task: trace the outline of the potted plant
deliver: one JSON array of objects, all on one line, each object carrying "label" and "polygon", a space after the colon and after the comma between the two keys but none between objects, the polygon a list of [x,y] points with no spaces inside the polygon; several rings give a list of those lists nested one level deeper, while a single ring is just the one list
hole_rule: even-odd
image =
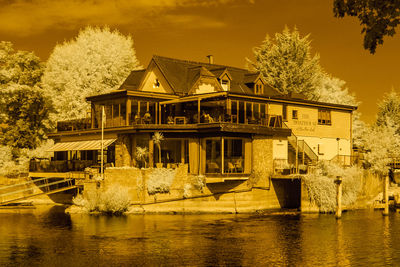
[{"label": "potted plant", "polygon": [[157,168],[161,168],[163,167],[163,163],[161,161],[161,141],[164,140],[164,137],[162,133],[157,131],[157,133],[156,131],[152,137],[153,142],[157,145],[159,153],[159,162],[155,164]]}]

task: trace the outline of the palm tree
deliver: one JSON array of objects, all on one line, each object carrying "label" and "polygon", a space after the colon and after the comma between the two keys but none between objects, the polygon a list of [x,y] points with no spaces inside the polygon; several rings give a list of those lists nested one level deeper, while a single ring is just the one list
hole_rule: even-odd
[{"label": "palm tree", "polygon": [[148,152],[147,147],[138,147],[140,146],[136,147],[136,156],[137,160],[138,160],[144,163],[144,167],[146,168],[146,159]]},{"label": "palm tree", "polygon": [[156,131],[152,137],[153,142],[157,145],[159,152],[159,163],[161,163],[161,141],[164,140],[164,137],[162,133],[157,131],[157,133]]}]

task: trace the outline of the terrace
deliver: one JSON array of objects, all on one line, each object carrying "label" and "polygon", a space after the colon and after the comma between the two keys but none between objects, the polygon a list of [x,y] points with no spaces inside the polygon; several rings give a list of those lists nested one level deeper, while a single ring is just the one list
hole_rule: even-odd
[{"label": "terrace", "polygon": [[225,125],[229,124],[236,125],[238,129],[246,125],[251,127],[260,126],[271,128],[283,128],[282,115],[272,114],[269,111],[269,104],[263,101],[235,98],[228,98],[226,93],[215,93],[198,96],[191,96],[178,99],[166,100],[162,101],[158,99],[131,97],[116,99],[100,102],[96,102],[92,104],[91,114],[90,118],[59,122],[57,125],[57,132],[65,132],[100,129],[101,127],[101,111],[104,106],[105,113],[105,129],[112,129],[129,127],[138,128],[177,129],[186,128],[188,129],[203,125]]}]

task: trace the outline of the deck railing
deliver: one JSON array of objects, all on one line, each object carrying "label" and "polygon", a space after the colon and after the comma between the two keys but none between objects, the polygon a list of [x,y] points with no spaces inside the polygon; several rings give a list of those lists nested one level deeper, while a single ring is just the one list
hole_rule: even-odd
[{"label": "deck railing", "polygon": [[61,172],[80,171],[84,171],[87,167],[96,166],[98,162],[91,160],[58,160],[52,161],[49,159],[32,159],[30,162],[29,167],[29,171],[32,172]]},{"label": "deck railing", "polygon": [[[118,124],[118,126],[112,126],[112,127],[105,125],[105,128],[124,127],[124,126],[133,127],[141,125],[170,125],[168,126],[180,125],[178,126],[187,125],[208,124],[215,123],[227,123],[245,125],[257,125],[266,127],[279,128],[283,128],[282,115],[268,115],[263,118],[253,118],[249,117],[244,121],[240,122],[235,115],[226,114],[217,118],[210,117],[212,116],[201,118],[199,123],[192,120],[185,116],[171,116],[171,118],[161,122],[161,124],[152,122],[151,120],[138,119],[134,121],[129,125],[123,124]],[[77,119],[75,120],[67,121],[63,121],[57,122],[57,132],[74,131],[78,131],[91,129],[91,124],[89,119]]]}]

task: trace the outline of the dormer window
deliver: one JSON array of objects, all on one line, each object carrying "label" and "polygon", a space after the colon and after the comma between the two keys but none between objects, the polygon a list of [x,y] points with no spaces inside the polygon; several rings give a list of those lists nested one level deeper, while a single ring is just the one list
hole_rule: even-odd
[{"label": "dormer window", "polygon": [[256,83],[254,87],[254,93],[258,95],[264,94],[263,93],[263,85],[260,83]]},{"label": "dormer window", "polygon": [[153,84],[153,88],[159,88],[160,86],[159,80],[157,79],[156,78]]},{"label": "dormer window", "polygon": [[229,89],[229,80],[227,80],[223,79],[222,81],[221,79],[221,85],[224,91],[228,91]]}]

